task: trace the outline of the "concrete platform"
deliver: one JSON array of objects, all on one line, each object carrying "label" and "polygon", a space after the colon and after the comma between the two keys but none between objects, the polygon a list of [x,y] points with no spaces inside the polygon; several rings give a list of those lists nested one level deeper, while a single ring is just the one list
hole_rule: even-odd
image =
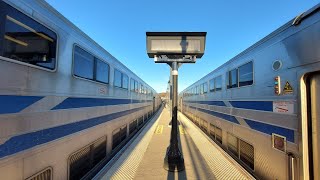
[{"label": "concrete platform", "polygon": [[171,121],[169,109],[164,108],[160,114],[150,121],[146,128],[139,135],[115,163],[108,168],[105,168],[104,172],[100,172],[96,179],[113,179],[117,180],[130,179],[211,179],[255,179],[239,165],[227,154],[204,134],[190,121],[182,114],[179,113],[178,117],[180,150],[182,151],[185,164],[185,171],[177,172],[168,172],[163,167],[165,154],[168,146],[169,146],[171,127],[170,122]]}]

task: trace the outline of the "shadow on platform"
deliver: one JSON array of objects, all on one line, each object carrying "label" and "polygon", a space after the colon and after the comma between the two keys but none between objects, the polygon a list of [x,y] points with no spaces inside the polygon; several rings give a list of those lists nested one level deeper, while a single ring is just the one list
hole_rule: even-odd
[{"label": "shadow on platform", "polygon": [[[197,179],[216,179],[214,175],[208,167],[199,150],[195,144],[190,136],[186,133],[180,134],[182,133],[178,132],[179,147],[183,156],[185,160],[184,163],[185,167],[185,171],[176,172],[172,172],[168,171],[167,178],[169,180],[173,180],[178,179],[176,180]],[[183,125],[179,120],[178,122],[179,125]],[[189,174],[186,173],[188,172]]]}]

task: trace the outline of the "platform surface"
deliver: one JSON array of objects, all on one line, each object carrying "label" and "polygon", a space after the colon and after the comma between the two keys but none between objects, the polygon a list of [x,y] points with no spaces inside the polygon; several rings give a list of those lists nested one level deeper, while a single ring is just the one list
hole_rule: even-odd
[{"label": "platform surface", "polygon": [[184,158],[185,170],[180,172],[169,172],[163,168],[165,154],[168,146],[169,146],[171,127],[170,109],[164,108],[160,114],[150,121],[147,126],[121,156],[100,178],[105,179],[123,180],[124,179],[177,179],[255,179],[239,165],[228,155],[224,152],[205,135],[201,131],[198,127],[197,127],[182,114],[180,112],[178,115],[179,134],[178,134],[181,150]]}]

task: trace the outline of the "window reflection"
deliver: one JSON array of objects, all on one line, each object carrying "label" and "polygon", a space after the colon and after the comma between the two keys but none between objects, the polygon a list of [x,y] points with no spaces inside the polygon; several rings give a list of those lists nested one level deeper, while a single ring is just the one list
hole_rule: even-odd
[{"label": "window reflection", "polygon": [[131,78],[130,83],[130,89],[131,91],[135,91],[135,87],[134,86],[135,80]]},{"label": "window reflection", "polygon": [[222,90],[222,76],[219,76],[215,78],[215,91],[219,91]]},{"label": "window reflection", "polygon": [[203,85],[203,92],[206,93],[208,92],[208,85],[206,81]]},{"label": "window reflection", "polygon": [[251,62],[248,63],[239,67],[239,84],[240,88],[242,86],[252,85],[253,83],[253,63]]},{"label": "window reflection", "polygon": [[229,71],[227,74],[228,79],[227,84],[227,88],[233,88],[238,87],[238,80],[237,75],[238,77],[237,70],[238,69],[236,69]]},{"label": "window reflection", "polygon": [[209,82],[209,88],[210,92],[213,92],[215,87],[214,86],[214,79],[211,79]]},{"label": "window reflection", "polygon": [[4,26],[3,43],[3,53],[0,55],[8,58],[22,62],[38,66],[50,69],[55,69],[56,59],[56,45],[57,37],[55,33],[34,20],[15,9],[8,5],[4,3],[0,3],[1,8],[5,13],[3,13],[5,21]]},{"label": "window reflection", "polygon": [[101,82],[108,83],[109,83],[109,65],[106,63],[98,59],[96,59],[97,63],[96,72],[96,80]]},{"label": "window reflection", "polygon": [[123,88],[128,89],[128,83],[129,79],[127,75],[123,74],[122,87]]},{"label": "window reflection", "polygon": [[114,74],[114,86],[119,87],[121,87],[122,83],[122,73],[119,71],[115,69]]},{"label": "window reflection", "polygon": [[94,62],[94,56],[93,56],[79,47],[77,46],[75,46],[74,53],[74,74],[79,77],[83,77],[84,78],[93,80]]}]

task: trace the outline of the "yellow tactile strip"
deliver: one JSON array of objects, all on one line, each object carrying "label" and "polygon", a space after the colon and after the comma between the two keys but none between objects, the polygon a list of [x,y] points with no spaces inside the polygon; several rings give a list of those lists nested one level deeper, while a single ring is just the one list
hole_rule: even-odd
[{"label": "yellow tactile strip", "polygon": [[155,134],[162,134],[163,130],[163,125],[158,125],[155,131]]},{"label": "yellow tactile strip", "polygon": [[182,125],[179,125],[179,131],[181,135],[186,134],[186,132]]},{"label": "yellow tactile strip", "polygon": [[231,160],[231,157],[221,152],[219,148],[215,148],[212,144],[194,124],[186,118],[183,114],[179,113],[179,119],[182,124],[183,124],[185,131],[187,131],[190,136],[193,140],[195,144],[200,150],[200,152],[203,157],[213,173],[217,179],[228,180],[235,179],[239,180],[246,179],[255,179],[249,173],[245,172],[245,170],[239,165],[235,162]]},{"label": "yellow tactile strip", "polygon": [[148,146],[153,135],[158,124],[159,119],[161,119],[162,113],[161,113],[159,117],[156,119],[157,118],[152,119],[149,123],[134,141],[128,148],[121,156],[117,161],[101,179],[126,180],[133,179],[140,163]]}]

